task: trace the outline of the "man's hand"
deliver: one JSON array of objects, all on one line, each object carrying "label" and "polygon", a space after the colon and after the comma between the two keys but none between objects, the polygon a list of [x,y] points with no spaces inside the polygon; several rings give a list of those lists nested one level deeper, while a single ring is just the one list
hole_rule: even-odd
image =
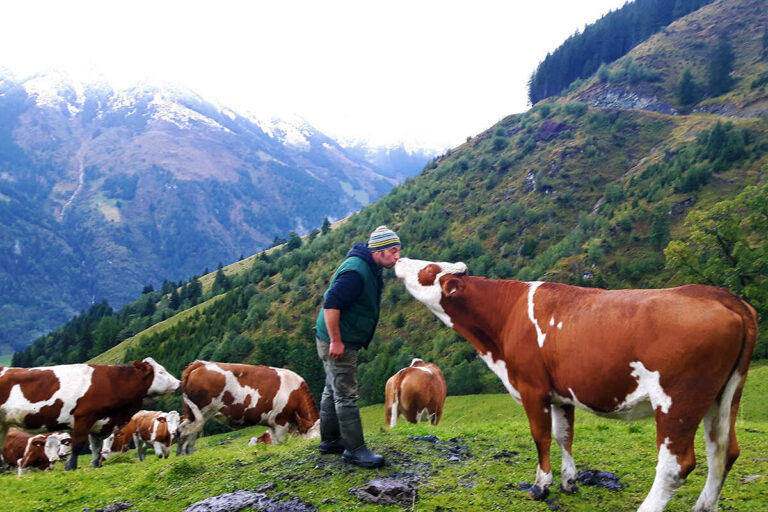
[{"label": "man's hand", "polygon": [[332,340],[330,343],[329,356],[333,358],[338,358],[342,356],[344,352],[344,345],[342,341],[338,340],[334,341]]}]

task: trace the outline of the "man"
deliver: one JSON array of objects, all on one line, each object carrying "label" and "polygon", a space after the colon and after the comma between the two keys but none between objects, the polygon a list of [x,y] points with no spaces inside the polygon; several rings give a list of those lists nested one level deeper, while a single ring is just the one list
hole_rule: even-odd
[{"label": "man", "polygon": [[326,380],[320,405],[321,437],[319,448],[320,453],[342,453],[345,461],[365,468],[375,468],[384,465],[384,458],[366,447],[357,402],[357,355],[359,350],[368,346],[374,334],[378,322],[382,289],[382,268],[393,268],[400,256],[401,243],[395,232],[382,225],[372,232],[367,244],[356,243],[336,271],[324,296],[325,302],[318,316],[315,329],[318,353],[324,365]]}]

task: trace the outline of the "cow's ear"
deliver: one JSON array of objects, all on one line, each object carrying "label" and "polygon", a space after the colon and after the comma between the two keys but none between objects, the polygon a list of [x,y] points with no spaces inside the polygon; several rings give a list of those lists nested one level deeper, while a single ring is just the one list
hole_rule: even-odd
[{"label": "cow's ear", "polygon": [[446,275],[441,280],[441,284],[443,295],[448,296],[454,296],[458,293],[463,292],[464,288],[464,284],[462,280],[454,275]]},{"label": "cow's ear", "polygon": [[147,371],[152,366],[147,363],[142,361],[133,361],[133,366],[138,369],[140,370]]},{"label": "cow's ear", "polygon": [[164,423],[166,422],[166,418],[165,417],[161,417],[157,418],[157,420],[159,423]]}]

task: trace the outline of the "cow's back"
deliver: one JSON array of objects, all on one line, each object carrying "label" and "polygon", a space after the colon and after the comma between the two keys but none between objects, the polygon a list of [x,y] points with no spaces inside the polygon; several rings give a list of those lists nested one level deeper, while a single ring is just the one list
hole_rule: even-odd
[{"label": "cow's back", "polygon": [[2,448],[3,461],[10,466],[16,466],[18,460],[23,458],[25,452],[29,441],[33,437],[32,435],[14,428],[10,428],[8,432],[4,446]]}]

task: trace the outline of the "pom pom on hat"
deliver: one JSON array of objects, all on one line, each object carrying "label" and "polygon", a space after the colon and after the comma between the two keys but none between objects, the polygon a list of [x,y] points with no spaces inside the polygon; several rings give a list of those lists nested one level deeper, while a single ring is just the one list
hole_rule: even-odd
[{"label": "pom pom on hat", "polygon": [[384,225],[381,225],[374,230],[371,234],[368,243],[369,250],[373,252],[384,250],[396,246],[401,246],[400,240],[397,234]]}]

